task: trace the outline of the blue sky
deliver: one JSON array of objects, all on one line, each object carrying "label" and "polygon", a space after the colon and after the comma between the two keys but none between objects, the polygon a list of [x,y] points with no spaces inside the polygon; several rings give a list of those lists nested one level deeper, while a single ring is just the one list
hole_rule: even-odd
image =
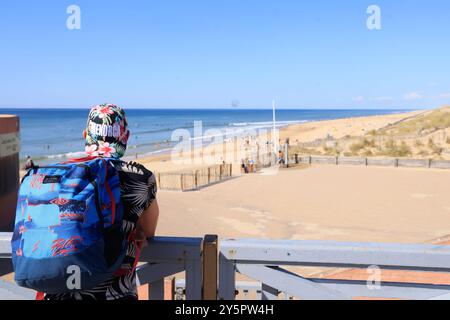
[{"label": "blue sky", "polygon": [[[239,107],[269,107],[274,97],[282,108],[420,108],[450,104],[450,18],[450,1],[446,0],[318,0],[312,1],[262,0],[156,1],[50,0],[30,1],[17,0],[0,2],[0,107],[86,107],[107,101],[127,107],[231,107],[232,101],[239,101]],[[382,29],[369,31],[366,26],[368,6],[373,3],[381,8]],[[81,8],[81,30],[70,30],[66,28],[67,8],[72,3]]]}]

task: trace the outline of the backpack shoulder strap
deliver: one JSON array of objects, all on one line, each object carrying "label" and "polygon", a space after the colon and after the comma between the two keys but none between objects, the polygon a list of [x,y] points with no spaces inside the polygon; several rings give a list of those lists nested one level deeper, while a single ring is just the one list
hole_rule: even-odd
[{"label": "backpack shoulder strap", "polygon": [[69,159],[65,162],[62,163],[64,164],[68,164],[73,163],[84,162],[92,160],[99,158],[100,157],[92,156],[86,156],[88,157],[76,158]]}]

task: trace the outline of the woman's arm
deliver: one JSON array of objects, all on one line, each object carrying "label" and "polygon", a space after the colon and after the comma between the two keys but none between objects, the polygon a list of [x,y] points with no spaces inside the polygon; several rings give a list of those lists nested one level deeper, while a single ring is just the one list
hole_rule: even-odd
[{"label": "woman's arm", "polygon": [[146,239],[155,235],[159,214],[159,207],[156,199],[154,199],[150,206],[143,212],[138,221],[136,228],[136,241],[145,243]]}]

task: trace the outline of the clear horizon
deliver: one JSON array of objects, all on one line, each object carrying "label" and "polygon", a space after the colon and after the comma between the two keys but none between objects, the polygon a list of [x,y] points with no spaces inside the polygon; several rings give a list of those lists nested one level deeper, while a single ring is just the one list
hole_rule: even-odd
[{"label": "clear horizon", "polygon": [[[236,110],[243,111],[247,110],[251,111],[266,110],[272,110],[272,108],[266,107],[241,107],[237,108],[227,107],[158,107],[133,107],[121,106],[127,110],[195,110],[200,110],[209,111],[213,110],[222,111],[231,111]],[[328,108],[324,107],[314,108],[295,108],[297,107],[289,108],[277,107],[276,110],[299,111],[311,111],[315,110],[328,111],[326,110],[335,111],[356,111],[360,110],[362,111],[371,110],[388,111],[392,110],[393,111],[413,111],[426,110],[435,109],[432,107],[428,108],[424,107],[412,108],[398,108],[394,107],[388,108],[344,108]],[[31,109],[38,110],[88,110],[92,107],[22,107],[0,107],[0,110],[27,110]],[[446,107],[444,106],[439,106],[435,108]]]},{"label": "clear horizon", "polygon": [[[189,3],[181,0],[120,2],[76,0],[27,2],[19,1],[0,3],[0,37],[2,44],[0,55],[0,108],[86,108],[107,101],[128,108],[201,109],[270,109],[272,99],[276,99],[281,109],[428,109],[450,104],[450,66],[448,62],[450,21],[450,4],[447,0],[349,1],[320,0],[312,2],[286,1],[225,1]],[[370,30],[367,24],[373,15],[370,10],[372,4],[379,8],[380,29]],[[71,5],[79,7],[79,29],[67,28],[73,16]]]}]

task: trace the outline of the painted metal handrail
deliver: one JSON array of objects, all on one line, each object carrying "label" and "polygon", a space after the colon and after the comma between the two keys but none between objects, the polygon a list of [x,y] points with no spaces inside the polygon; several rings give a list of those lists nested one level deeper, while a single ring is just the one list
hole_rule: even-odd
[{"label": "painted metal handrail", "polygon": [[420,244],[416,245],[372,243],[357,243],[326,241],[291,241],[236,239],[221,240],[219,255],[219,299],[234,299],[236,290],[235,272],[238,272],[262,283],[262,299],[277,299],[279,293],[283,292],[301,299],[350,299],[357,296],[362,297],[416,299],[447,298],[450,293],[450,284],[437,284],[381,281],[375,290],[365,281],[342,279],[310,279],[281,268],[281,266],[308,266],[342,268],[371,268],[450,273],[450,246]]},{"label": "painted metal handrail", "polygon": [[[185,271],[186,281],[176,280],[173,291],[182,291],[183,298],[191,300],[206,299],[216,299],[216,291],[219,299],[236,299],[236,289],[245,298],[250,291],[255,292],[258,299],[278,299],[280,293],[284,293],[285,298],[314,299],[350,299],[355,297],[417,299],[450,299],[450,246],[423,244],[412,245],[406,244],[360,243],[325,241],[299,241],[236,239],[223,239],[218,247],[217,236],[207,236],[203,238],[187,238],[157,237],[149,241],[149,245],[142,252],[140,265],[137,270],[139,284],[149,284],[149,299],[164,299],[164,278]],[[427,272],[435,275],[446,274],[446,281],[440,282],[407,278],[400,281],[380,277],[377,288],[370,287],[365,279],[342,278],[334,277],[316,278],[304,277],[282,267],[285,266],[297,267],[344,268],[358,269],[365,268],[374,268],[383,271],[387,269],[400,271]],[[13,283],[0,280],[0,299],[33,299],[34,291],[17,287]],[[0,233],[0,276],[11,271],[11,260],[10,233]],[[243,274],[256,282],[236,282],[236,273]]]},{"label": "painted metal handrail", "polygon": [[[202,298],[202,248],[203,238],[197,238],[155,237],[149,240],[148,245],[142,252],[140,259],[141,262],[137,269],[137,280],[138,284],[148,284],[151,292],[149,297],[156,300],[164,298],[164,278],[182,271],[186,271],[186,298],[192,300],[198,300]],[[36,296],[34,291],[19,287],[11,282],[0,280],[0,299],[32,299]],[[12,272],[11,257],[11,251],[10,240],[13,233],[0,233],[0,276]]]}]

